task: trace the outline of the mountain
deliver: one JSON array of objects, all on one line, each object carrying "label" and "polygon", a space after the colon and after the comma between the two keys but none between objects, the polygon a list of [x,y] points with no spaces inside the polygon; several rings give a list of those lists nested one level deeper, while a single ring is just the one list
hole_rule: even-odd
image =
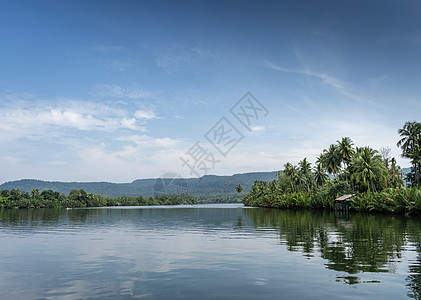
[{"label": "mountain", "polygon": [[7,182],[0,185],[0,190],[5,190],[18,189],[29,192],[36,187],[41,190],[51,190],[68,195],[72,189],[82,189],[89,193],[99,194],[103,196],[115,197],[128,196],[136,197],[140,195],[147,197],[159,194],[164,194],[187,193],[198,196],[203,199],[219,195],[237,195],[236,188],[236,184],[242,184],[244,188],[244,193],[249,191],[254,181],[259,180],[269,181],[275,178],[277,171],[271,172],[255,172],[251,173],[235,174],[231,176],[225,176],[207,175],[200,178],[163,178],[139,179],[129,183],[91,182],[69,182],[45,181],[30,179],[26,179]]}]

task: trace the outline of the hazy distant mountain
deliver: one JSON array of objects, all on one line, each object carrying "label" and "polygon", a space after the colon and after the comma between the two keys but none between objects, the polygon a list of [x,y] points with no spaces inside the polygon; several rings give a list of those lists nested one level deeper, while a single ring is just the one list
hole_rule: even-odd
[{"label": "hazy distant mountain", "polygon": [[200,196],[237,194],[235,186],[239,183],[243,185],[245,193],[250,189],[254,181],[259,180],[269,181],[275,178],[278,171],[271,172],[260,172],[237,174],[230,176],[225,176],[207,175],[200,178],[174,178],[139,179],[129,183],[91,182],[54,182],[28,179],[6,182],[0,186],[0,190],[9,189],[18,189],[29,192],[36,187],[41,190],[53,190],[67,195],[73,189],[82,189],[87,192],[111,197],[130,196],[137,196],[141,195],[147,197],[157,194],[176,193],[188,192],[190,194]]}]

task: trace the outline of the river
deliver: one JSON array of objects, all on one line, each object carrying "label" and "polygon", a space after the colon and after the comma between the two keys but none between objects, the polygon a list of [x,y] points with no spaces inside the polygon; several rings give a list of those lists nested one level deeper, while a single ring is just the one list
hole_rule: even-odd
[{"label": "river", "polygon": [[210,205],[151,207],[115,207],[111,208],[7,210],[0,211],[0,299],[9,299],[351,299],[421,299],[421,218],[384,215],[346,214],[312,211],[286,211],[258,208],[246,208],[239,204]]}]

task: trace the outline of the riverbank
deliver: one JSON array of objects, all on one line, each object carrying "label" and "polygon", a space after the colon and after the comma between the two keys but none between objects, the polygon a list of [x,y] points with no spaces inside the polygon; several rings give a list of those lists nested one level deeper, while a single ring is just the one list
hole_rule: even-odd
[{"label": "riverbank", "polygon": [[[273,208],[282,209],[315,209],[334,210],[334,201],[337,196],[341,196],[337,193],[338,185],[333,185],[329,188],[321,189],[316,191],[308,192],[276,193],[268,182],[256,182],[251,191],[244,199],[243,201],[246,206]],[[380,192],[373,192],[369,191],[361,193],[356,193],[349,203],[349,210],[359,212],[374,212],[404,214],[421,214],[421,188],[391,188],[385,189]]]},{"label": "riverbank", "polygon": [[41,192],[37,189],[33,189],[31,193],[23,192],[17,189],[3,190],[0,193],[0,209],[18,209],[41,208],[67,208],[90,207],[125,206],[140,206],[163,205],[172,205],[197,204],[198,200],[196,196],[185,194],[160,195],[151,197],[130,197],[124,196],[116,198],[104,197],[100,195],[88,193],[83,190],[72,190],[67,196],[51,190],[45,190]]}]

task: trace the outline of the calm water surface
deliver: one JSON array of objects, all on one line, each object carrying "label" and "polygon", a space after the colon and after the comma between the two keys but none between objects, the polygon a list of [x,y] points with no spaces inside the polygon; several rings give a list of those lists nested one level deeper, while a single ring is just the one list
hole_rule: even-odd
[{"label": "calm water surface", "polygon": [[45,209],[0,211],[0,299],[244,299],[421,299],[421,220],[417,218],[369,215],[343,215],[322,212],[269,210],[229,204],[165,207],[77,209],[67,210]]}]

